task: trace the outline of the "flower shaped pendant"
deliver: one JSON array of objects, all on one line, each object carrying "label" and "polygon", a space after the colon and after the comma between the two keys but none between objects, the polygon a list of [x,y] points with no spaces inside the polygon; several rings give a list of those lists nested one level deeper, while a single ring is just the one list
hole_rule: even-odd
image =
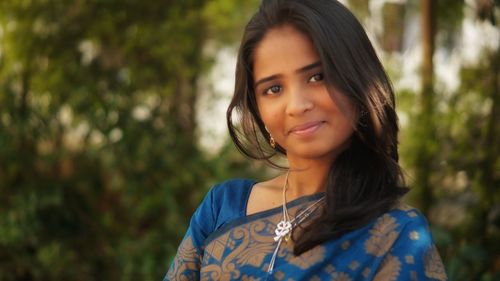
[{"label": "flower shaped pendant", "polygon": [[292,225],[290,221],[281,220],[278,224],[277,224],[275,232],[276,236],[274,238],[275,241],[277,241],[283,237],[285,237],[285,241],[288,241],[291,233],[290,233],[292,229]]}]

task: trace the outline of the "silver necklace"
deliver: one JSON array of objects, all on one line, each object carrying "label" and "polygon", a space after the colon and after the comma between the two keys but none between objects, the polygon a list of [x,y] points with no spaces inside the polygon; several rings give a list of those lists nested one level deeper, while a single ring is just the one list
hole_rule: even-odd
[{"label": "silver necklace", "polygon": [[276,225],[274,241],[278,242],[272,256],[268,269],[268,274],[271,274],[273,271],[275,260],[279,249],[283,239],[288,242],[292,233],[294,227],[300,224],[304,220],[312,214],[324,201],[325,197],[323,196],[308,207],[294,217],[296,218],[290,219],[286,205],[286,193],[288,182],[289,170],[286,175],[285,182],[283,187],[282,220]]}]

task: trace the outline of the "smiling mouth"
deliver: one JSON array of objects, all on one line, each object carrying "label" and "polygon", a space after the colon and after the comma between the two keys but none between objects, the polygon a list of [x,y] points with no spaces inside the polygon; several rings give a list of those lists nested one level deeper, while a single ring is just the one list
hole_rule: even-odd
[{"label": "smiling mouth", "polygon": [[306,135],[310,134],[314,132],[321,127],[324,123],[324,121],[318,121],[316,122],[311,122],[299,125],[292,128],[289,132],[289,134],[304,135]]}]

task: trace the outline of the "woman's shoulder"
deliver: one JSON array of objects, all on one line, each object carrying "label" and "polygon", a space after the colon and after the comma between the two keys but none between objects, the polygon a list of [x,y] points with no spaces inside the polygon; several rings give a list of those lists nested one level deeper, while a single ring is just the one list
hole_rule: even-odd
[{"label": "woman's shoulder", "polygon": [[398,202],[388,211],[377,217],[373,222],[374,226],[372,227],[379,229],[383,229],[384,231],[388,231],[392,230],[398,232],[412,228],[418,228],[422,231],[429,232],[429,225],[425,216],[416,208],[408,204],[402,202]]},{"label": "woman's shoulder", "polygon": [[242,214],[246,203],[245,198],[255,181],[250,179],[230,179],[212,186],[194,213],[191,220],[191,226],[197,229],[201,229],[205,236],[208,234],[213,232],[228,221],[238,217]]},{"label": "woman's shoulder", "polygon": [[253,179],[243,178],[235,178],[233,179],[229,179],[218,183],[214,185],[213,184],[212,190],[215,192],[235,192],[242,191],[242,189],[246,189],[250,187],[257,182]]},{"label": "woman's shoulder", "polygon": [[219,183],[212,186],[206,197],[210,203],[210,207],[217,221],[217,225],[225,223],[227,221],[244,215],[248,197],[252,188],[256,181],[252,179],[231,179]]},{"label": "woman's shoulder", "polygon": [[395,238],[400,236],[415,235],[416,232],[421,237],[425,237],[431,239],[429,225],[424,215],[416,208],[404,203],[398,203],[388,211],[380,215],[370,223],[364,229],[368,235],[373,235],[378,237],[389,236]]},{"label": "woman's shoulder", "polygon": [[230,179],[213,185],[208,192],[207,197],[211,198],[214,204],[221,205],[232,201],[236,201],[245,200],[256,181],[252,179],[242,179],[239,178],[235,179]]},{"label": "woman's shoulder", "polygon": [[432,237],[428,222],[425,216],[416,208],[405,203],[397,203],[392,209],[376,218],[369,228],[369,235],[377,237],[392,237],[394,243],[397,239],[400,242],[413,242],[418,240],[424,244],[432,244]]},{"label": "woman's shoulder", "polygon": [[[423,214],[416,208],[404,203],[398,203],[392,209],[378,217],[368,230],[366,238],[363,242],[362,246],[368,255],[380,258],[380,263],[377,270],[377,276],[395,272],[405,280],[409,279],[422,280],[446,280],[446,274],[440,257],[436,247],[434,244],[427,220]],[[389,278],[381,278],[385,280]]]},{"label": "woman's shoulder", "polygon": [[415,207],[403,202],[399,202],[394,205],[394,207],[387,213],[396,218],[400,223],[405,224],[419,224],[428,225],[427,220],[423,214]]},{"label": "woman's shoulder", "polygon": [[[366,240],[364,244],[366,251],[371,254],[377,256],[384,256],[390,249],[409,248],[415,249],[418,248],[425,250],[433,244],[428,222],[423,214],[417,209],[407,204],[399,203],[387,212],[379,216],[366,227],[358,233],[366,236]],[[399,249],[395,252],[401,252]]]}]

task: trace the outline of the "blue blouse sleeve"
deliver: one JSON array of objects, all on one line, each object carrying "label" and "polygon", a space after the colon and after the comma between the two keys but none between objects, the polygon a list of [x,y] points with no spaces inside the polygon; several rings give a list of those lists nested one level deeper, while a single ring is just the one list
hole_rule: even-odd
[{"label": "blue blouse sleeve", "polygon": [[389,252],[384,258],[377,271],[375,280],[447,280],[447,278],[443,264],[436,248],[432,240],[431,234],[429,230],[427,222],[423,216],[415,211],[407,212],[414,217],[406,222],[397,239]]},{"label": "blue blouse sleeve", "polygon": [[253,180],[234,179],[218,184],[212,187],[194,213],[190,221],[189,227],[179,247],[175,257],[164,280],[199,280],[201,263],[203,258],[204,245],[208,236],[227,222],[244,215],[246,204],[246,200],[254,182]]}]

